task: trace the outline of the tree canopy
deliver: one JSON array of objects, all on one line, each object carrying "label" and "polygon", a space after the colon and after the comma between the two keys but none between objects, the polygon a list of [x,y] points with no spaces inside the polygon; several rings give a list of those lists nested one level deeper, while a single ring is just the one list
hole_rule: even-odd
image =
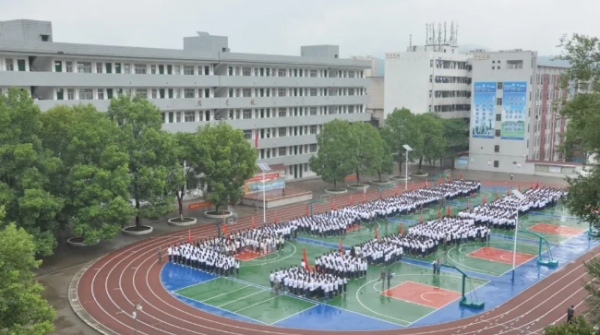
[{"label": "tree canopy", "polygon": [[[0,230],[0,333],[23,335],[42,335],[53,331],[53,321],[55,317],[55,311],[41,295],[43,287],[34,280],[33,270],[38,268],[41,262],[35,259],[34,254],[36,247],[33,237],[24,230],[11,223]],[[0,222],[4,215],[4,210],[0,206]]]},{"label": "tree canopy", "polygon": [[544,335],[596,335],[600,333],[598,331],[594,330],[592,326],[588,324],[584,318],[580,316],[576,316],[578,317],[574,317],[571,323],[564,322],[558,325],[551,326],[547,326],[544,330]]},{"label": "tree canopy", "polygon": [[385,169],[382,165],[384,164],[384,145],[379,131],[370,124],[361,122],[357,122],[351,125],[351,134],[347,135],[356,138],[356,146],[354,150],[356,154],[356,165],[354,169],[357,177],[357,183],[360,183],[360,176],[362,172],[369,175],[374,175]]},{"label": "tree canopy", "polygon": [[423,160],[424,159],[431,161],[442,157],[446,154],[447,143],[444,135],[444,125],[441,119],[437,115],[430,113],[425,113],[416,116],[416,120],[422,135],[422,142],[416,153],[420,155],[419,160],[418,168],[421,169]]},{"label": "tree canopy", "polygon": [[192,143],[190,159],[190,165],[194,171],[202,173],[200,180],[207,193],[205,198],[213,204],[217,213],[220,207],[231,202],[237,202],[243,195],[242,187],[247,179],[253,177],[257,170],[257,151],[245,138],[242,130],[233,128],[229,124],[221,122],[215,125],[208,125],[199,128]]},{"label": "tree canopy", "polygon": [[343,182],[347,176],[354,172],[359,165],[357,148],[359,141],[352,131],[351,125],[345,120],[336,119],[324,124],[321,132],[317,136],[318,150],[316,156],[312,156],[309,162],[311,169],[325,181],[331,183],[337,188],[339,182]]},{"label": "tree canopy", "polygon": [[392,113],[387,116],[383,130],[384,134],[384,138],[388,141],[388,144],[394,156],[395,161],[401,164],[405,162],[405,150],[402,145],[408,144],[414,151],[409,152],[408,157],[410,160],[419,159],[421,155],[424,140],[419,123],[415,115],[408,109],[403,108],[401,109],[395,109]]}]

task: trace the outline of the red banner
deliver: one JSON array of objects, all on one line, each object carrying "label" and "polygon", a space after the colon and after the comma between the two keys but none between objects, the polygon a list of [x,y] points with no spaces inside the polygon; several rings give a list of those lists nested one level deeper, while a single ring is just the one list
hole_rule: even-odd
[{"label": "red banner", "polygon": [[192,210],[193,209],[203,208],[207,207],[211,207],[213,205],[209,202],[207,201],[203,201],[205,202],[193,203],[188,205],[188,209]]},{"label": "red banner", "polygon": [[[271,173],[269,174],[265,174],[264,177],[267,180],[272,179],[276,179],[280,178],[280,174],[278,173]],[[246,183],[258,181],[262,181],[263,179],[263,175],[261,174],[262,175],[257,175],[250,179],[248,179],[245,181]]]}]

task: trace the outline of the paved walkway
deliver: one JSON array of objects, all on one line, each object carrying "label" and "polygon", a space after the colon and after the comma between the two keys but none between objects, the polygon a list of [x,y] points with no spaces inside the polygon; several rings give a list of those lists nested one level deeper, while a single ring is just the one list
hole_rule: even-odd
[{"label": "paved walkway", "polygon": [[[82,266],[99,257],[142,239],[172,231],[186,228],[173,227],[168,225],[165,218],[157,220],[147,220],[144,224],[154,226],[153,234],[141,237],[119,236],[110,241],[101,243],[96,246],[75,249],[68,246],[64,242],[69,235],[68,231],[61,236],[58,247],[53,256],[45,259],[37,278],[46,289],[44,295],[55,308],[57,313],[55,324],[56,331],[51,334],[72,335],[99,334],[81,321],[72,310],[69,304],[67,294],[69,282]],[[333,187],[317,179],[292,183],[295,188],[313,191],[313,198],[317,199],[324,194],[324,188]],[[484,180],[509,180],[509,175],[502,173],[493,173],[469,171],[462,171],[464,178]],[[515,181],[522,181],[524,186],[539,179],[540,183],[567,184],[562,180],[557,178],[541,177],[533,177],[525,175],[515,175]],[[185,215],[197,218],[200,224],[209,224],[215,222],[205,219],[202,215],[203,210],[188,210],[186,205]],[[254,214],[256,209],[246,206],[236,206],[232,209],[241,217]],[[440,173],[440,169],[423,168],[431,174]],[[458,178],[460,171],[456,169],[453,173],[453,178]],[[378,178],[365,177],[364,180],[374,180]],[[410,171],[416,171],[416,167],[412,165]],[[176,216],[175,212],[171,217]]]}]

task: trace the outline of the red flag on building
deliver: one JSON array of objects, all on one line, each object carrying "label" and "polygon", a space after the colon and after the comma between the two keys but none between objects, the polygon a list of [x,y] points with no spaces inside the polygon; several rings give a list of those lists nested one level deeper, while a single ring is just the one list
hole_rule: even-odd
[{"label": "red flag on building", "polygon": [[252,215],[252,227],[253,229],[256,228],[256,224],[254,215]]},{"label": "red flag on building", "polygon": [[437,214],[437,218],[440,219],[441,217],[441,212],[439,208],[438,209]]},{"label": "red flag on building", "polygon": [[403,223],[400,223],[399,230],[399,234],[402,235],[403,233]]},{"label": "red flag on building", "polygon": [[190,243],[191,245],[192,241],[191,228],[190,230],[189,228],[188,233],[188,243]]},{"label": "red flag on building", "polygon": [[375,226],[375,239],[379,240],[377,239],[379,238],[378,233],[377,226]]},{"label": "red flag on building", "polygon": [[303,247],[303,261],[305,265],[305,269],[308,270],[309,267],[308,260],[306,252],[305,247]]},{"label": "red flag on building", "polygon": [[259,132],[257,129],[255,132],[255,142],[254,144],[256,149],[258,149],[259,137]]},{"label": "red flag on building", "polygon": [[451,206],[448,206],[447,209],[446,216],[449,217],[451,216]]},{"label": "red flag on building", "polygon": [[423,217],[422,210],[420,214],[419,224],[423,224]]},{"label": "red flag on building", "polygon": [[342,244],[342,240],[340,237],[339,244],[339,250],[342,256],[343,256],[344,252],[343,246]]}]

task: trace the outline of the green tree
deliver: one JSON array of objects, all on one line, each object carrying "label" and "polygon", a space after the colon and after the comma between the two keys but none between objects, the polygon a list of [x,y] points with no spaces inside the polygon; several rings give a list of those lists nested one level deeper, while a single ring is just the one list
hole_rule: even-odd
[{"label": "green tree", "polygon": [[173,190],[178,203],[178,211],[179,217],[183,222],[183,198],[186,193],[186,189],[198,187],[199,179],[198,175],[202,172],[195,169],[190,165],[194,163],[194,157],[205,157],[205,148],[202,144],[200,136],[193,133],[177,133],[172,136],[174,136],[174,144],[173,153],[176,157],[174,166],[169,170],[168,179],[168,183]]},{"label": "green tree", "polygon": [[361,173],[372,175],[376,174],[381,168],[384,157],[383,153],[384,149],[383,141],[378,130],[368,123],[358,122],[351,125],[352,136],[356,139],[357,145],[354,149],[356,156],[356,162],[357,164],[354,169],[357,177],[357,184],[360,184],[360,177]]},{"label": "green tree", "polygon": [[387,139],[385,139],[386,133],[382,131],[379,131],[382,140],[381,143],[382,147],[381,154],[381,159],[378,166],[375,167],[378,178],[381,183],[382,181],[382,174],[392,174],[393,170],[394,162],[391,148]]},{"label": "green tree", "polygon": [[136,227],[141,227],[141,219],[166,215],[173,210],[172,191],[169,187],[168,178],[169,170],[176,164],[174,160],[172,136],[161,130],[163,119],[160,111],[156,106],[145,99],[138,97],[121,96],[112,100],[109,106],[107,115],[111,121],[115,122],[120,129],[120,136],[119,141],[122,148],[126,151],[128,158],[128,168],[131,181],[129,187],[129,192],[133,203]]},{"label": "green tree", "polygon": [[71,107],[59,106],[42,115],[41,119],[43,124],[41,135],[45,146],[61,159],[62,164],[59,175],[60,183],[54,183],[53,190],[65,200],[62,215],[70,218],[71,228],[75,235],[83,237],[84,243],[91,244],[99,240],[112,238],[129,222],[133,213],[128,203],[129,196],[128,191],[130,180],[128,169],[128,156],[120,142],[120,129],[103,113],[98,112],[92,105]]},{"label": "green tree", "polygon": [[441,119],[444,129],[444,137],[446,140],[447,145],[445,155],[447,157],[456,157],[456,154],[466,151],[468,151],[469,145],[469,129],[468,122],[463,119]]},{"label": "green tree", "polygon": [[190,157],[191,166],[194,170],[202,173],[201,182],[206,188],[207,194],[205,198],[215,206],[215,210],[219,213],[219,208],[231,202],[237,202],[243,195],[242,187],[247,179],[253,177],[257,170],[257,151],[245,138],[242,130],[232,128],[229,124],[220,122],[216,125],[207,125],[198,129],[197,138],[194,142],[193,157]]},{"label": "green tree", "polygon": [[423,140],[422,144],[415,154],[419,154],[419,158],[418,169],[421,170],[423,161],[424,158],[429,161],[445,156],[447,144],[444,134],[444,126],[442,120],[434,114],[430,113],[424,113],[416,116],[417,123],[423,136]]},{"label": "green tree", "polygon": [[358,165],[357,155],[358,139],[353,133],[350,124],[344,120],[336,119],[324,124],[322,132],[317,135],[317,140],[318,148],[317,155],[311,157],[309,162],[311,169],[325,181],[332,183],[337,189],[337,183],[344,181],[347,176],[352,173]]},{"label": "green tree", "polygon": [[395,109],[392,113],[387,116],[383,130],[385,139],[386,139],[396,161],[401,166],[405,161],[405,150],[402,145],[408,144],[414,151],[409,152],[408,157],[411,161],[420,158],[424,142],[424,136],[416,116],[415,117],[409,109],[403,108],[401,109]]},{"label": "green tree", "polygon": [[60,160],[44,149],[39,134],[42,124],[40,120],[41,113],[26,90],[13,88],[5,95],[0,95],[0,163],[0,205],[5,207],[8,222],[15,222],[33,236],[35,243],[35,254],[42,256],[51,255],[57,243],[55,237],[61,228],[59,216],[63,206],[63,200],[50,192],[51,187],[61,164]]},{"label": "green tree", "polygon": [[565,322],[558,325],[552,326],[547,326],[544,330],[544,335],[597,335],[598,331],[594,330],[592,326],[589,325],[583,317],[579,316],[573,318],[572,323]]},{"label": "green tree", "polygon": [[[23,229],[13,224],[7,224],[0,232],[0,333],[4,334],[27,335],[41,335],[46,334],[54,330],[53,323],[56,314],[53,309],[41,295],[43,288],[34,278],[33,270],[37,269],[42,262],[35,259],[34,254],[37,248],[34,242],[34,238]],[[0,222],[5,212],[0,207]]]}]

